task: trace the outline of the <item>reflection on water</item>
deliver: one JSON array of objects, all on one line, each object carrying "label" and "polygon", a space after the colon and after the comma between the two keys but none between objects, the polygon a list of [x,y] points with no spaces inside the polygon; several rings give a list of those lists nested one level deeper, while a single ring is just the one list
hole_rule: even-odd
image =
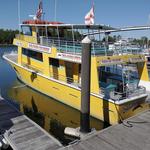
[{"label": "reflection on water", "polygon": [[16,78],[16,74],[15,73],[10,66],[11,65],[6,64],[8,63],[2,59],[2,55],[5,54],[12,52],[17,49],[15,48],[17,47],[0,47],[0,88],[5,88],[9,87]]},{"label": "reflection on water", "polygon": [[[63,133],[65,127],[79,127],[80,123],[80,112],[74,109],[55,100],[51,98],[39,93],[32,89],[27,87],[22,87],[21,83],[18,82],[20,81],[16,81],[8,91],[9,99],[13,99],[14,100],[18,103],[20,107],[20,111],[24,113],[29,117],[36,122],[42,127],[55,136],[59,138],[59,140],[63,141],[65,144],[67,139],[66,139]],[[103,122],[94,118],[91,118],[91,126],[92,128],[96,128],[98,130],[103,129]]]},{"label": "reflection on water", "polygon": [[[4,61],[1,56],[0,59],[0,84],[1,92],[3,97],[9,99],[9,102],[16,106],[19,110],[25,114],[42,127],[57,138],[64,144],[70,143],[69,142],[73,139],[70,139],[70,137],[64,135],[64,128],[68,126],[69,127],[75,127],[75,128],[80,126],[80,112],[72,108],[57,101],[38,92],[26,86],[22,86],[21,82],[17,80],[16,75],[12,68],[8,65],[6,61]],[[104,128],[104,123],[101,121],[91,117],[90,124],[91,124],[91,128],[96,128],[94,129],[100,130]],[[14,47],[8,47],[10,48],[2,47],[4,48],[0,48],[0,54],[2,57],[3,53],[9,53],[15,49]]]}]

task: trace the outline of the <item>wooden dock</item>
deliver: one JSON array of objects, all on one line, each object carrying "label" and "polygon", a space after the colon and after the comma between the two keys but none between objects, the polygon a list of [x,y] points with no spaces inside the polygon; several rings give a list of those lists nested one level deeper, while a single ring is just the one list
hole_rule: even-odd
[{"label": "wooden dock", "polygon": [[107,128],[103,130],[90,135],[75,143],[64,148],[60,148],[60,150],[150,150],[150,110],[149,110],[145,112],[137,115],[124,121],[124,123],[112,126]]},{"label": "wooden dock", "polygon": [[0,99],[0,132],[8,142],[10,145],[14,150],[49,150],[47,149],[53,150],[58,149],[62,146],[60,142],[50,135],[43,129],[27,117],[26,116],[22,114],[12,106],[6,102],[6,101],[1,98]]}]

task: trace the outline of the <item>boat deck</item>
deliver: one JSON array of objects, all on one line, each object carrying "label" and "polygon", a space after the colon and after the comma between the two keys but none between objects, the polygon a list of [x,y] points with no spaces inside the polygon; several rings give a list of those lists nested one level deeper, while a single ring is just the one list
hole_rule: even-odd
[{"label": "boat deck", "polygon": [[61,148],[61,150],[101,150],[99,149],[106,150],[149,150],[150,148],[150,110],[147,111],[124,121],[124,123],[112,126],[103,130],[90,135],[86,137],[80,141],[78,141],[74,144],[68,146],[64,148]]},{"label": "boat deck", "polygon": [[[18,63],[18,54],[10,54],[6,56],[8,57],[7,58],[12,61],[16,63]],[[5,55],[4,54],[4,56],[5,56]]]},{"label": "boat deck", "polygon": [[35,149],[41,150],[45,150],[49,149],[54,150],[59,148],[62,147],[61,143],[56,140],[55,138],[50,135],[43,129],[27,117],[26,116],[22,114],[4,100],[1,97],[0,99],[0,131],[13,149],[16,150],[37,150]]}]

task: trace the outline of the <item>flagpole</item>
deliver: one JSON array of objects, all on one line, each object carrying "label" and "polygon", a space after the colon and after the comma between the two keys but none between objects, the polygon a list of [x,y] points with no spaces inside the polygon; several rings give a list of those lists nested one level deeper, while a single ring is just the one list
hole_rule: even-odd
[{"label": "flagpole", "polygon": [[57,13],[57,0],[55,0],[55,4],[54,17],[54,21],[56,21]]},{"label": "flagpole", "polygon": [[19,30],[19,34],[20,32],[20,0],[18,0],[18,20]]}]

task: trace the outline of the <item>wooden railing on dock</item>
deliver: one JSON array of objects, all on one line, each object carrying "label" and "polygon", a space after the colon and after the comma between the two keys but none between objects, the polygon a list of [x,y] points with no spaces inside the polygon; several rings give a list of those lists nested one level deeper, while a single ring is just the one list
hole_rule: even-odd
[{"label": "wooden railing on dock", "polygon": [[32,149],[37,150],[35,149],[41,150],[45,150],[47,149],[54,150],[59,148],[62,147],[61,143],[49,134],[43,129],[27,117],[26,116],[22,114],[7,102],[4,100],[0,98],[0,130],[4,137],[10,145],[14,150],[28,150]]}]

